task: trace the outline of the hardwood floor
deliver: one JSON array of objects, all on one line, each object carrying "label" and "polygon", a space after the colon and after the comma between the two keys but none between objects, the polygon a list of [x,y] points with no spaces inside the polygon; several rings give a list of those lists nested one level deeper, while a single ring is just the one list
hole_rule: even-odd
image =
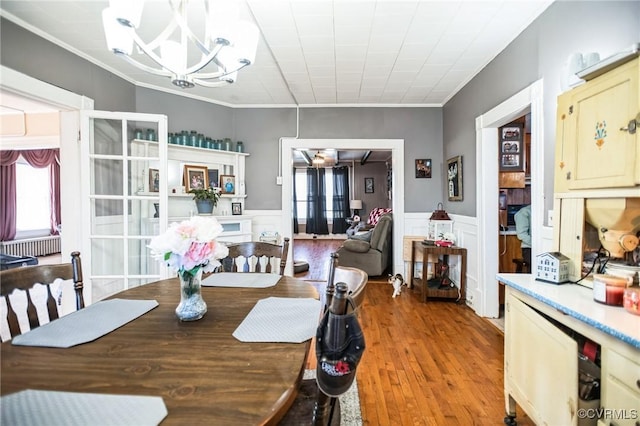
[{"label": "hardwood floor", "polygon": [[[405,287],[399,297],[391,298],[392,288],[383,277],[370,279],[367,286],[365,300],[360,312],[360,322],[366,338],[366,348],[357,372],[357,380],[364,425],[502,425],[505,409],[503,386],[503,334],[486,320],[478,316],[468,307],[448,301],[432,301],[422,304],[413,292]],[[327,278],[329,254],[340,246],[340,241],[316,240],[295,240],[293,249],[294,259],[309,261],[310,271],[295,277],[318,282]],[[523,426],[535,424],[518,408],[518,424]]]}]

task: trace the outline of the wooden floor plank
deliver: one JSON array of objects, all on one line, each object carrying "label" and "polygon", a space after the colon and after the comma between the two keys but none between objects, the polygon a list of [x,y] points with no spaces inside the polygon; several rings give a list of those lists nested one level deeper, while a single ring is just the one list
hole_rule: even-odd
[{"label": "wooden floor plank", "polygon": [[[371,277],[367,286],[365,300],[358,316],[366,339],[366,348],[357,371],[357,380],[364,425],[501,425],[504,417],[503,368],[503,352],[504,338],[502,332],[464,305],[449,301],[432,300],[423,304],[413,290],[403,288],[402,294],[395,298],[391,297],[393,290],[384,277]],[[307,280],[326,281],[330,256],[343,242],[328,240],[294,240],[294,258],[310,262],[310,271],[295,276]],[[529,426],[534,424],[518,407],[518,425]]]}]

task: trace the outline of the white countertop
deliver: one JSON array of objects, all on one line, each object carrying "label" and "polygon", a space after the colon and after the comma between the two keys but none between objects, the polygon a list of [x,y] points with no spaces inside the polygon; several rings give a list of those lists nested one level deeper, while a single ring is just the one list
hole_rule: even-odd
[{"label": "white countertop", "polygon": [[535,280],[531,274],[500,273],[496,275],[497,280],[505,284],[587,324],[599,330],[617,338],[635,347],[640,349],[640,316],[634,315],[626,311],[623,307],[611,306],[596,302],[593,298],[593,293],[591,289],[575,284],[564,284],[558,285]]}]

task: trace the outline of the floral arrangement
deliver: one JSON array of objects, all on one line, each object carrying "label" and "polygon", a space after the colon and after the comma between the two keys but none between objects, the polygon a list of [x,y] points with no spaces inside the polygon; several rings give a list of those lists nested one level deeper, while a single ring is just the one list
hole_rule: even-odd
[{"label": "floral arrangement", "polygon": [[187,275],[195,276],[200,270],[204,272],[212,272],[222,263],[218,260],[228,256],[228,248],[215,240],[223,232],[223,228],[214,217],[193,216],[188,220],[177,223],[172,223],[164,234],[154,237],[148,246],[151,250],[152,256],[156,259],[166,263],[171,268],[183,277]]}]

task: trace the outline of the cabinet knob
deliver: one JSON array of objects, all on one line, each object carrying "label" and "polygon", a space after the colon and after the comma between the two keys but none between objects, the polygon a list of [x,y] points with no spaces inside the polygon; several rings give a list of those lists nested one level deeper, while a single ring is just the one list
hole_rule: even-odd
[{"label": "cabinet knob", "polygon": [[626,131],[630,134],[635,134],[637,129],[638,123],[640,123],[640,112],[635,118],[630,120],[628,123],[626,128],[621,126],[620,130],[622,131]]}]

